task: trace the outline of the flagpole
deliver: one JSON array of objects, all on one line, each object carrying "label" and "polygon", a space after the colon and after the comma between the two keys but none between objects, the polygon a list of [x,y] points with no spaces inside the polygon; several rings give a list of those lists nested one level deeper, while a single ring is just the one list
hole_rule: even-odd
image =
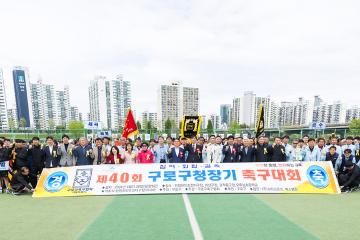
[{"label": "flagpole", "polygon": [[259,115],[258,118],[255,131],[255,143],[257,144],[259,136],[264,132],[265,123],[264,114],[264,107],[263,100],[260,105]]}]

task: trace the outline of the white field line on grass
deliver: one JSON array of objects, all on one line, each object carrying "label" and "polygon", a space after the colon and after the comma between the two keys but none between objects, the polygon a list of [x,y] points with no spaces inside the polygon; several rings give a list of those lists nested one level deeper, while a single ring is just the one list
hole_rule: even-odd
[{"label": "white field line on grass", "polygon": [[187,213],[190,224],[191,225],[194,237],[195,240],[203,240],[203,236],[198,223],[197,221],[191,205],[191,203],[189,199],[187,194],[182,194],[183,199],[184,203]]}]

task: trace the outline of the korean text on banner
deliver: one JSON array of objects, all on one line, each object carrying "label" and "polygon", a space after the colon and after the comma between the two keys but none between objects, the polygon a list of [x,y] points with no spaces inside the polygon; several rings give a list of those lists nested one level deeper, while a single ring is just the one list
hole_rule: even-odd
[{"label": "korean text on banner", "polygon": [[41,176],[37,187],[34,193],[33,197],[72,196],[103,195],[138,194],[160,194],[183,193],[329,193],[341,193],[333,169],[331,162],[295,162],[269,163],[235,163],[213,164],[152,164],[106,165],[97,165],[44,169]]}]

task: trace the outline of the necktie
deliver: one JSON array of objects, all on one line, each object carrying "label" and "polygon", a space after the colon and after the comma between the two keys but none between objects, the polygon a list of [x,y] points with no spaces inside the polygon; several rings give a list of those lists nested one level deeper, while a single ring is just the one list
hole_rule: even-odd
[{"label": "necktie", "polygon": [[101,154],[102,156],[101,148],[98,148],[98,163],[101,163],[101,156],[102,158]]}]

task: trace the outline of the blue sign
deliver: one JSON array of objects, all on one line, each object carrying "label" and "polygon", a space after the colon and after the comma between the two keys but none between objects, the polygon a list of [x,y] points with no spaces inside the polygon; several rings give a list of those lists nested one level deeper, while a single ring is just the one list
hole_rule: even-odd
[{"label": "blue sign", "polygon": [[112,132],[110,131],[101,131],[99,132],[98,133],[98,137],[102,138],[105,137],[111,137],[112,136]]},{"label": "blue sign", "polygon": [[307,177],[310,183],[317,188],[324,188],[328,186],[330,181],[327,172],[322,167],[315,165],[313,165],[309,167],[307,171]]},{"label": "blue sign", "polygon": [[22,70],[13,70],[13,79],[15,96],[17,112],[17,116],[18,120],[25,119],[26,121],[26,127],[30,127],[30,121],[29,106],[29,102],[26,83],[25,74],[26,73]]},{"label": "blue sign", "polygon": [[326,128],[326,124],[323,122],[312,122],[309,127],[311,129],[321,130]]},{"label": "blue sign", "polygon": [[96,121],[84,121],[84,127],[85,129],[94,130],[101,130],[101,123]]},{"label": "blue sign", "polygon": [[68,175],[64,172],[54,172],[46,178],[45,182],[44,187],[48,192],[55,192],[59,191],[67,184],[68,180]]}]

